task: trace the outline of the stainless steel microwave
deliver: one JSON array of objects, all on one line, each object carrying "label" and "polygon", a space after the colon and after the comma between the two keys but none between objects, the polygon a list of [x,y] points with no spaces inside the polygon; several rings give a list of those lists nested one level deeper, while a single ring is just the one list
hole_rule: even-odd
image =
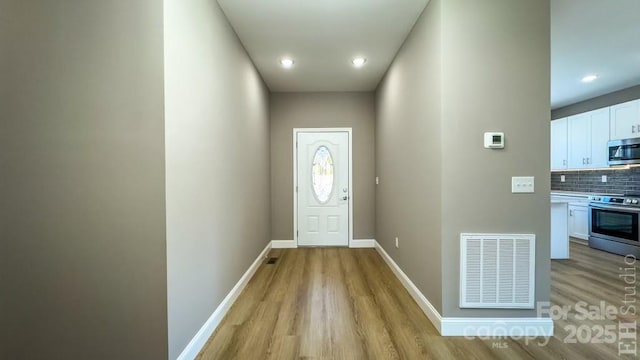
[{"label": "stainless steel microwave", "polygon": [[614,140],[608,141],[608,164],[611,165],[640,164],[640,138],[631,138],[633,139]]}]

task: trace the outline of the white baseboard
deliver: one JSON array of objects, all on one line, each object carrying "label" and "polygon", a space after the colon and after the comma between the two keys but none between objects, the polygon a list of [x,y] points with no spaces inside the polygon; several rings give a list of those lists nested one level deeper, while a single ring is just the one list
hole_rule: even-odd
[{"label": "white baseboard", "polygon": [[508,336],[542,336],[546,337],[553,336],[553,320],[548,318],[463,318],[446,317],[442,318],[441,329],[441,336],[448,336],[483,337],[494,338]]},{"label": "white baseboard", "polygon": [[[375,248],[375,243],[376,243],[375,239],[352,239],[349,245],[350,248]],[[274,249],[298,248],[296,240],[272,240],[271,242],[273,250]]]},{"label": "white baseboard", "polygon": [[202,349],[238,297],[263,261],[272,247],[270,241],[268,244],[230,292],[223,300],[210,317],[196,334],[178,357],[177,360],[190,360],[194,359]]},{"label": "white baseboard", "polygon": [[349,245],[350,248],[375,248],[376,240],[374,239],[352,239]]},{"label": "white baseboard", "polygon": [[570,237],[570,242],[586,246],[589,246],[588,239],[584,239],[578,238]]},{"label": "white baseboard", "polygon": [[375,248],[399,280],[428,318],[440,333],[442,333],[441,328],[442,317],[428,300],[388,254],[376,240],[375,244]]},{"label": "white baseboard", "polygon": [[439,313],[382,247],[379,243],[375,242],[375,248],[399,280],[428,318],[433,324],[442,336],[459,336],[480,337],[505,336],[509,335],[518,336],[553,336],[553,321],[549,318],[464,318],[442,317]]},{"label": "white baseboard", "polygon": [[271,247],[274,249],[294,248],[298,248],[297,243],[295,240],[272,240],[271,243]]}]

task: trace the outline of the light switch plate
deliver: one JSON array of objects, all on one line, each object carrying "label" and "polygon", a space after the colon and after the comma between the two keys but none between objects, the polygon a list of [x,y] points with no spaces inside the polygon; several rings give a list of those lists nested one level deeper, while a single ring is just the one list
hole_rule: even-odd
[{"label": "light switch plate", "polygon": [[601,177],[601,181],[602,183],[606,183],[607,181],[607,175],[602,175]]},{"label": "light switch plate", "polygon": [[534,177],[528,176],[526,177],[512,177],[512,193],[534,193]]},{"label": "light switch plate", "polygon": [[563,182],[567,181],[566,180],[565,175],[561,175],[560,177],[560,181]]}]

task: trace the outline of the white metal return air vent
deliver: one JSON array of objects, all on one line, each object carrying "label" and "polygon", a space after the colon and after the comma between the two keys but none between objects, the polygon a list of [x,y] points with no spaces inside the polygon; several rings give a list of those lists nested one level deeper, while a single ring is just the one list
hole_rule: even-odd
[{"label": "white metal return air vent", "polygon": [[474,234],[462,233],[461,238],[461,256],[460,281],[461,285],[460,308],[523,308],[534,309],[535,273],[535,234]]}]

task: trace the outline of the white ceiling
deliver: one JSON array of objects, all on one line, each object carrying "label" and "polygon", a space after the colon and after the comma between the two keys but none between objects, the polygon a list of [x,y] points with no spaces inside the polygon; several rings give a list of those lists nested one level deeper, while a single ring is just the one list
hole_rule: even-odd
[{"label": "white ceiling", "polygon": [[[557,108],[625,88],[640,84],[640,0],[551,0],[551,108]],[[600,77],[592,83],[582,83],[581,78],[593,72]]]},{"label": "white ceiling", "polygon": [[[299,92],[304,91],[369,91],[375,89],[420,14],[429,0],[217,0],[271,91]],[[556,108],[629,87],[640,84],[640,0],[551,0],[551,107]],[[279,66],[279,58],[290,55],[295,61],[294,67],[288,71]],[[355,56],[366,56],[367,62],[363,68],[355,69],[349,61]],[[581,82],[582,77],[592,72],[600,76],[595,82],[587,84]]]},{"label": "white ceiling", "polygon": [[[314,91],[370,91],[375,89],[425,6],[429,0],[217,0],[271,91],[291,92]],[[291,56],[295,62],[293,69],[286,70],[280,67],[279,60],[283,56]],[[363,56],[367,58],[365,66],[356,70],[350,62],[354,56]]]}]

